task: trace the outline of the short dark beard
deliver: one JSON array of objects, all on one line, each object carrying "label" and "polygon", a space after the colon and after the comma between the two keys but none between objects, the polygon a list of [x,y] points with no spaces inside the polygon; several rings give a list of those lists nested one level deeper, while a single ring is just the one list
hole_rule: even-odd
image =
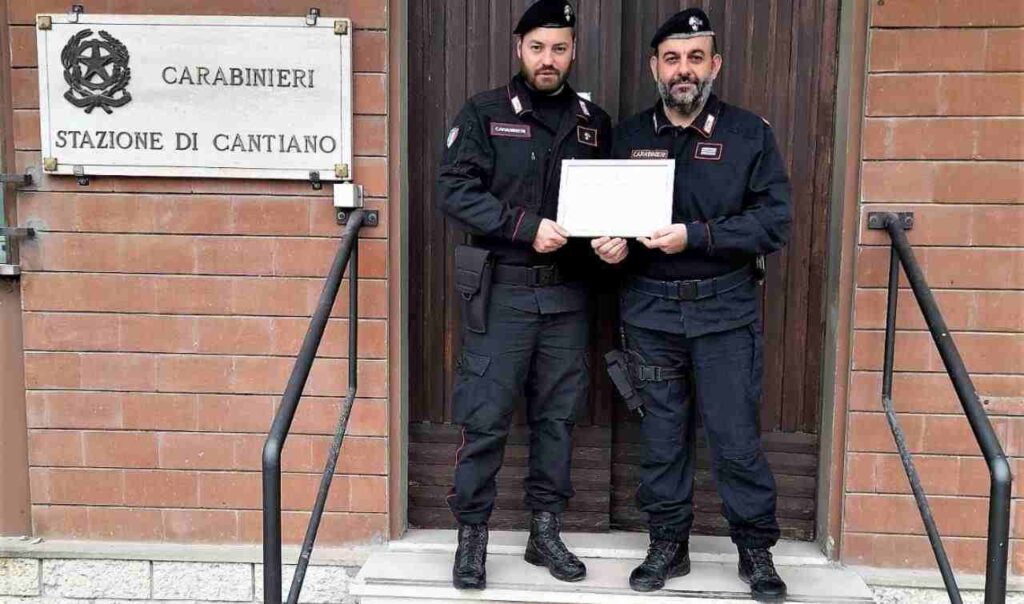
[{"label": "short dark beard", "polygon": [[563,89],[571,71],[571,66],[566,72],[562,72],[556,86],[549,90],[543,90],[538,87],[536,83],[536,79],[533,75],[529,73],[525,65],[521,65],[520,74],[524,80],[532,89],[545,94],[555,94]]},{"label": "short dark beard", "polygon": [[658,90],[665,106],[687,116],[693,115],[701,109],[707,101],[712,91],[714,79],[698,80],[694,91],[685,95],[681,99],[672,95],[672,87],[689,79],[678,76],[667,84],[658,80]]}]

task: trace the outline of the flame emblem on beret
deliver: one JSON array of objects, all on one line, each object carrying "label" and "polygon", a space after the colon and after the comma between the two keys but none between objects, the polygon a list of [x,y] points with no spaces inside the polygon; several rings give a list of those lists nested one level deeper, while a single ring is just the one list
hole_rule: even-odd
[{"label": "flame emblem on beret", "polygon": [[566,20],[566,22],[571,22],[573,13],[573,10],[571,6],[572,5],[566,4],[564,8],[564,12]]},{"label": "flame emblem on beret", "polygon": [[703,24],[702,19],[696,16],[691,16],[689,20],[689,24],[694,32],[699,31]]}]

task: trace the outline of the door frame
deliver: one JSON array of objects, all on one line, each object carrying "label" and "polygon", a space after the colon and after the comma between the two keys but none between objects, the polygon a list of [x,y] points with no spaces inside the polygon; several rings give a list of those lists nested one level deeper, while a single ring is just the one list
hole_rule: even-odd
[{"label": "door frame", "polygon": [[[837,560],[840,552],[847,424],[847,394],[849,375],[855,261],[860,183],[860,153],[866,79],[866,56],[870,4],[865,0],[840,0],[838,65],[830,195],[826,277],[825,282],[826,326],[822,345],[823,367],[834,367],[832,372],[822,370],[821,407],[819,445],[816,543],[829,559]],[[389,514],[391,539],[400,539],[408,528],[408,418],[409,414],[408,367],[409,327],[407,271],[408,267],[409,166],[408,97],[408,24],[409,0],[391,0],[389,36],[389,152],[390,179],[389,228],[390,251],[389,376]]]}]

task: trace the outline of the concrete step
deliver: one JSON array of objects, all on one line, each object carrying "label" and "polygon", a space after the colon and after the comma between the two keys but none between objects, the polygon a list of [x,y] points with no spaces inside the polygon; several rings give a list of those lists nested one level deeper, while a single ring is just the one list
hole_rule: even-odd
[{"label": "concrete step", "polygon": [[[737,576],[735,551],[727,539],[695,537],[691,545],[693,568],[690,575],[670,580],[664,590],[651,594],[639,594],[628,589],[628,575],[646,553],[646,536],[629,533],[593,535],[565,534],[566,543],[588,564],[588,578],[580,583],[572,584],[556,581],[545,569],[532,566],[522,560],[526,535],[510,532],[492,532],[487,567],[488,590],[459,592],[451,587],[451,568],[456,533],[450,531],[413,531],[407,538],[391,543],[387,551],[374,554],[363,567],[350,589],[362,604],[397,604],[477,601],[504,604],[536,602],[554,604],[626,604],[706,602],[751,602],[748,588]],[[859,576],[850,571],[830,565],[812,544],[782,542],[775,550],[778,570],[789,586],[790,602],[821,603],[858,603],[873,602],[871,591]]]}]

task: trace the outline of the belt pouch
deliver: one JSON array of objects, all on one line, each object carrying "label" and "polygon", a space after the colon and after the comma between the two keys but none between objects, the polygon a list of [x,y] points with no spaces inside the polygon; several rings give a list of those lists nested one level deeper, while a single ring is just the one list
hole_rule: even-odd
[{"label": "belt pouch", "polygon": [[459,295],[464,325],[469,331],[480,334],[486,333],[487,323],[487,310],[490,297],[493,274],[493,263],[491,251],[467,245],[458,245],[455,251],[455,267],[456,271],[455,282],[456,290]]}]

